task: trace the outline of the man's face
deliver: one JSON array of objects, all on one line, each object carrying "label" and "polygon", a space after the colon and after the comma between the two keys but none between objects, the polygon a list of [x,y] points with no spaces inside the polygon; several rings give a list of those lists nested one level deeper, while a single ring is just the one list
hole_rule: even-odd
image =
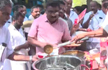
[{"label": "man's face", "polygon": [[26,8],[24,7],[20,8],[19,7],[18,12],[19,12],[23,14],[25,17],[26,13]]},{"label": "man's face", "polygon": [[94,12],[96,12],[98,8],[97,4],[94,2],[90,2],[90,10]]},{"label": "man's face", "polygon": [[27,7],[23,6],[23,14],[26,15],[27,11],[26,12],[26,8]]},{"label": "man's face", "polygon": [[106,15],[107,13],[107,9],[103,7],[103,4],[106,2],[102,3],[102,10]]},{"label": "man's face", "polygon": [[5,6],[3,10],[0,10],[0,18],[1,16],[0,21],[0,26],[3,26],[7,21],[10,17],[11,10],[12,8],[8,6]]},{"label": "man's face", "polygon": [[65,14],[64,16],[65,12],[65,5],[61,4],[60,3],[60,7],[59,16],[63,18],[64,18]]},{"label": "man's face", "polygon": [[36,8],[34,8],[32,13],[31,13],[34,18],[38,18],[40,15],[40,8],[38,7]]},{"label": "man's face", "polygon": [[16,21],[16,24],[21,27],[23,24],[24,17],[21,16],[20,15]]},{"label": "man's face", "polygon": [[57,21],[59,17],[59,7],[56,7],[48,6],[46,10],[47,17],[50,22],[53,23]]},{"label": "man's face", "polygon": [[105,3],[108,3],[108,0],[103,0],[102,3],[102,10],[106,15],[107,13],[107,9],[103,7],[104,2]]},{"label": "man's face", "polygon": [[67,10],[70,10],[72,7],[72,0],[66,0]]}]

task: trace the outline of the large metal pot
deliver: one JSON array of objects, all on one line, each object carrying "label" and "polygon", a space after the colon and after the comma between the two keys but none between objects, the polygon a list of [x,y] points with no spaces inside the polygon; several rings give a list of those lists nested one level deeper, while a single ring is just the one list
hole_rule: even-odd
[{"label": "large metal pot", "polygon": [[84,55],[86,54],[82,51],[78,50],[71,50],[69,51],[68,51],[64,53],[61,54],[64,55],[70,55],[78,57],[81,59],[81,66],[83,66],[78,68],[81,68],[77,70],[86,70],[87,69],[88,70],[88,67],[86,65],[86,61]]},{"label": "large metal pot", "polygon": [[57,56],[53,56],[42,59],[36,62],[35,62],[33,67],[38,69],[41,70],[80,70],[76,68],[80,68],[79,67],[81,63],[81,62],[80,58],[76,57],[77,56],[67,55],[59,55]]}]

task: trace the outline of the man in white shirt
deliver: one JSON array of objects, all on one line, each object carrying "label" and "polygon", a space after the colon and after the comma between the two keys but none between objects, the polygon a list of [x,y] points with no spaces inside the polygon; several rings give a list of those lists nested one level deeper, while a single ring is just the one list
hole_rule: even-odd
[{"label": "man in white shirt", "polygon": [[102,19],[105,17],[101,15],[99,10],[98,9],[98,3],[95,1],[91,1],[90,4],[90,9],[91,11],[87,13],[84,17],[83,26],[83,28],[88,28],[89,26],[89,24],[90,26],[92,22],[93,24],[93,19],[97,20],[98,24],[101,20]]},{"label": "man in white shirt", "polygon": [[[40,16],[41,10],[39,6],[33,6],[31,9],[31,15],[29,17],[28,23],[27,21],[23,23],[27,23],[27,24],[32,21],[33,21]],[[30,29],[30,26],[26,27],[24,27],[24,30],[26,37],[27,40],[28,33]],[[32,23],[31,22],[31,24],[32,24]]]},{"label": "man in white shirt", "polygon": [[39,17],[40,15],[41,10],[39,6],[33,6],[31,9],[31,15],[29,16],[29,20],[33,20]]},{"label": "man in white shirt", "polygon": [[[108,19],[108,0],[104,0],[106,1],[103,0],[103,5],[102,4],[103,8],[102,9],[103,11],[106,15],[104,22],[102,24],[100,29],[90,32],[85,33],[75,36],[72,40],[72,41],[79,42],[81,42],[79,40],[85,37],[107,37],[108,35],[108,21],[107,23]],[[107,66],[108,65],[108,61],[107,59],[106,62]],[[108,60],[108,53],[107,54],[107,58]],[[108,51],[108,49],[106,50]]]},{"label": "man in white shirt", "polygon": [[[20,12],[15,12],[12,18],[12,22],[8,28],[10,32],[10,36],[12,47],[13,49],[18,50],[20,51],[16,52],[16,53],[24,55],[28,55],[28,52],[25,48],[21,49],[18,48],[22,47],[27,47],[28,45],[25,39],[25,36],[21,27],[23,23],[24,17]],[[28,62],[19,61],[21,62],[17,61],[10,61],[11,63],[11,69],[14,70],[18,70],[16,69],[20,70],[18,69],[23,70],[30,70],[30,66]]]},{"label": "man in white shirt", "polygon": [[66,15],[70,20],[71,18],[72,23],[74,24],[75,19],[79,17],[78,16],[72,9],[72,4],[73,0],[65,0],[66,8]]},{"label": "man in white shirt", "polygon": [[[8,30],[8,29],[5,28],[4,25],[9,18],[11,11],[12,7],[10,1],[11,0],[0,0],[0,18],[1,16],[0,21],[0,45],[2,45],[2,43],[4,43],[8,46],[4,47],[6,48],[4,52],[1,52],[0,50],[0,54],[1,53],[4,55],[0,55],[1,56],[0,59],[0,70],[4,69],[3,68],[3,64],[5,59],[7,58],[13,60],[19,61],[19,60],[23,61],[36,60],[37,60],[36,57],[36,56],[31,57],[29,56],[20,55],[14,52],[13,52],[10,40],[10,34]],[[0,48],[3,47],[3,46],[0,46]]]},{"label": "man in white shirt", "polygon": [[[93,30],[96,30],[100,28],[99,25],[100,23],[104,18],[100,13],[98,9],[98,3],[95,1],[91,1],[90,3],[90,7],[91,11],[86,14],[84,18],[83,25],[83,27]],[[96,48],[100,48],[100,39],[98,38],[89,38],[89,40],[87,40],[87,47],[86,45],[88,51],[89,50]]]}]

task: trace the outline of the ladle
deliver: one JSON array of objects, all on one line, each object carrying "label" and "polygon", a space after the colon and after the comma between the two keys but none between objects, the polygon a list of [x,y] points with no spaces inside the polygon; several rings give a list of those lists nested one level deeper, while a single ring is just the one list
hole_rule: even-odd
[{"label": "ladle", "polygon": [[51,56],[50,55],[53,51],[53,46],[49,44],[44,47],[44,52],[49,55],[47,56]]}]

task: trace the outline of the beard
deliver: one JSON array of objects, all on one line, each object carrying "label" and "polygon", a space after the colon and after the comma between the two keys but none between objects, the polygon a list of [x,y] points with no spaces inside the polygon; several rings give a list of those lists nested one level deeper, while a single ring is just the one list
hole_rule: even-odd
[{"label": "beard", "polygon": [[16,29],[20,29],[21,25],[17,23],[14,24],[14,25]]}]

